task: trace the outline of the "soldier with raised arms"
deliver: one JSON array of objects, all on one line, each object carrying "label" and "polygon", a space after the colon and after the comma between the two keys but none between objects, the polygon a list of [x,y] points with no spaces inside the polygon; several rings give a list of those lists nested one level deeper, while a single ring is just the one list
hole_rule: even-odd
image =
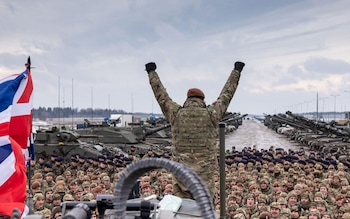
[{"label": "soldier with raised arms", "polygon": [[[187,98],[183,105],[178,104],[171,99],[161,81],[156,71],[156,65],[153,61],[145,65],[149,78],[150,83],[156,99],[164,115],[171,125],[172,129],[172,146],[173,160],[186,165],[196,171],[206,184],[213,198],[215,193],[215,187],[214,174],[218,171],[217,150],[216,141],[218,124],[224,115],[237,88],[241,73],[245,64],[241,62],[237,62],[221,92],[217,100],[210,105],[206,105],[205,100],[205,94],[199,88],[190,88],[187,93]],[[174,186],[174,195],[184,198],[193,198],[189,190],[179,181],[175,179]]]}]

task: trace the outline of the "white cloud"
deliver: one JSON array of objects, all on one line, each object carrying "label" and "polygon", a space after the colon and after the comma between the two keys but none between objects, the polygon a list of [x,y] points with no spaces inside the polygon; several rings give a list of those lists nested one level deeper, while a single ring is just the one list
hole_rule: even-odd
[{"label": "white cloud", "polygon": [[[110,107],[130,111],[161,111],[154,102],[154,98],[143,65],[151,60],[158,64],[158,72],[169,93],[175,101],[182,103],[188,88],[196,86],[204,90],[209,104],[217,98],[236,60],[243,60],[246,64],[239,86],[229,110],[250,113],[259,113],[268,112],[314,98],[316,91],[328,96],[339,92],[339,108],[346,106],[343,90],[348,89],[350,55],[348,41],[350,33],[350,19],[347,12],[350,4],[347,0],[330,2],[325,0],[311,1],[260,1],[256,0],[240,1],[222,1],[211,3],[196,0],[167,2],[158,0],[144,1],[52,1],[27,1],[5,2],[0,3],[0,12],[5,19],[0,20],[1,33],[0,38],[0,78],[10,74],[23,71],[22,67],[28,55],[32,57],[35,88],[35,106],[58,106],[58,76],[61,82],[61,97],[64,89],[65,104],[71,103],[74,95],[74,106],[81,108],[91,107],[92,92],[95,107],[108,107],[108,95],[111,100]],[[72,79],[75,83],[72,96]]]}]

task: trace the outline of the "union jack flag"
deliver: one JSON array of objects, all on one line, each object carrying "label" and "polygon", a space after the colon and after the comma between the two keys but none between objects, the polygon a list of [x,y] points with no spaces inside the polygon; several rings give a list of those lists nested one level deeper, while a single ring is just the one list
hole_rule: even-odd
[{"label": "union jack flag", "polygon": [[[12,203],[17,202],[24,203],[27,195],[26,188],[27,179],[26,174],[26,159],[23,152],[27,150],[28,142],[31,131],[32,123],[32,100],[33,84],[30,72],[30,64],[26,71],[20,74],[12,75],[4,79],[0,80],[0,203]],[[30,59],[28,59],[28,63],[30,63]]]}]

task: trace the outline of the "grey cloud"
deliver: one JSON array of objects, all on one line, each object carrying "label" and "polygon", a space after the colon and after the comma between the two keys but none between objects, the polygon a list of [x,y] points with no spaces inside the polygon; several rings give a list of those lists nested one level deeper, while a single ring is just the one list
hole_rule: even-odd
[{"label": "grey cloud", "polygon": [[[180,103],[184,102],[186,90],[190,87],[196,86],[204,90],[209,103],[216,99],[236,60],[245,61],[247,65],[242,75],[239,86],[229,110],[245,112],[266,112],[276,105],[284,106],[294,104],[316,90],[307,88],[320,85],[313,77],[322,78],[326,72],[338,73],[331,78],[334,87],[349,87],[348,81],[349,64],[331,55],[336,54],[348,61],[348,48],[344,44],[348,38],[349,31],[347,10],[349,5],[348,1],[335,1],[271,0],[267,1],[255,0],[225,0],[213,2],[207,2],[199,0],[175,1],[152,0],[148,1],[129,0],[81,1],[33,1],[13,1],[9,3],[0,2],[0,12],[6,20],[0,21],[1,34],[0,39],[0,67],[15,73],[22,69],[28,54],[32,57],[35,92],[35,106],[57,106],[57,86],[58,74],[61,78],[61,86],[65,87],[66,103],[69,102],[72,78],[74,78],[74,106],[81,108],[91,106],[90,97],[92,87],[94,92],[94,107],[107,107],[107,97],[110,93],[112,108],[131,110],[131,93],[135,103],[135,111],[149,111],[153,97],[144,69],[144,64],[151,60],[157,63],[160,76],[174,100]],[[154,107],[161,111],[154,102]],[[314,56],[323,57],[309,59]]]},{"label": "grey cloud", "polygon": [[339,74],[350,73],[350,63],[347,62],[342,60],[336,60],[322,57],[320,58],[313,58],[309,59],[304,63],[305,69],[311,73],[322,74]]}]

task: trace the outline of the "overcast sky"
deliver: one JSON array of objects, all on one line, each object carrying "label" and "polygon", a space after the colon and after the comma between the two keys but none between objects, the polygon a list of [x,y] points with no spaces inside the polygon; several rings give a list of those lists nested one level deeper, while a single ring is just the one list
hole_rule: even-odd
[{"label": "overcast sky", "polygon": [[74,1],[18,0],[16,1],[0,1],[0,78],[16,73],[23,72],[27,56],[31,57],[33,68],[32,72],[34,83],[34,108],[43,107],[105,108],[122,109],[128,112],[139,112],[160,113],[161,111],[153,95],[144,66],[147,62],[154,61],[158,66],[157,71],[171,98],[180,104],[185,101],[187,90],[192,87],[197,87],[203,90],[206,95],[206,103],[210,104],[216,100],[232,69],[235,61],[242,61],[247,64],[242,73],[239,86],[227,111],[254,114],[270,114],[289,110],[296,112],[315,111],[317,92],[319,96],[319,111],[339,111],[350,110],[350,18],[349,14],[350,1],[346,0],[239,0],[202,1],[198,0],[168,1],[160,0],[78,0]]}]

